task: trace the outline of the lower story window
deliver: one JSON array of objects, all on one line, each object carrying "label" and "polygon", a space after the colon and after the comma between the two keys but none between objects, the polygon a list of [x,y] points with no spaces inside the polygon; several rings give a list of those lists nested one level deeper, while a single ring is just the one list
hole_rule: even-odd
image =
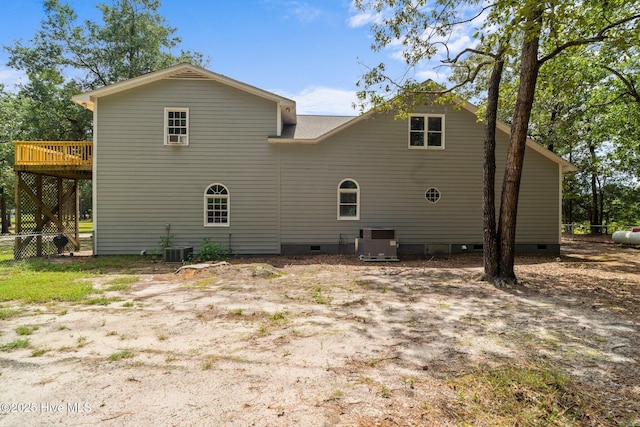
[{"label": "lower story window", "polygon": [[360,208],[359,186],[354,180],[346,179],[339,184],[338,191],[338,220],[359,220],[360,212],[359,206]]},{"label": "lower story window", "polygon": [[211,184],[205,192],[205,226],[229,226],[229,193],[226,187],[221,184]]}]

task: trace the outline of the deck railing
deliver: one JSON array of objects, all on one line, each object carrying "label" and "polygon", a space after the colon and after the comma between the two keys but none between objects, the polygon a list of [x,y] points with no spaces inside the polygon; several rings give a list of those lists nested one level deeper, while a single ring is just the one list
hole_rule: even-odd
[{"label": "deck railing", "polygon": [[63,166],[92,165],[93,150],[92,142],[84,141],[73,141],[69,142],[53,141],[40,141],[34,142],[20,141],[15,143],[15,165],[34,166]]}]

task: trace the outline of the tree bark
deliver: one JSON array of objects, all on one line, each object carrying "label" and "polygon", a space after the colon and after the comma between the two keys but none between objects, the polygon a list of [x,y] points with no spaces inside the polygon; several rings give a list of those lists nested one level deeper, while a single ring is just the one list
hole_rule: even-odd
[{"label": "tree bark", "polygon": [[8,224],[8,219],[6,205],[4,191],[4,189],[0,189],[0,212],[1,230],[0,230],[2,234],[6,234],[9,232],[9,228],[10,224]]},{"label": "tree bark", "polygon": [[487,108],[485,122],[484,155],[483,164],[483,183],[484,187],[483,200],[483,241],[484,273],[483,280],[493,282],[499,272],[499,262],[498,239],[496,227],[495,184],[495,172],[496,168],[495,151],[496,142],[495,142],[499,93],[504,64],[503,50],[500,50],[494,63],[490,79],[487,102]]},{"label": "tree bark", "polygon": [[510,135],[510,142],[508,151],[501,196],[500,216],[498,228],[499,244],[499,258],[500,262],[498,278],[493,282],[497,285],[516,283],[514,268],[516,224],[519,190],[521,181],[529,122],[534,98],[536,85],[540,64],[538,59],[539,41],[541,27],[540,23],[542,12],[539,5],[537,9],[533,10],[526,23],[528,30],[522,47],[520,73],[520,80]]},{"label": "tree bark", "polygon": [[600,234],[598,225],[599,219],[598,189],[597,184],[597,175],[595,169],[596,158],[596,154],[594,145],[590,145],[589,150],[592,163],[591,180],[591,193],[592,198],[591,202],[590,223],[590,234]]}]

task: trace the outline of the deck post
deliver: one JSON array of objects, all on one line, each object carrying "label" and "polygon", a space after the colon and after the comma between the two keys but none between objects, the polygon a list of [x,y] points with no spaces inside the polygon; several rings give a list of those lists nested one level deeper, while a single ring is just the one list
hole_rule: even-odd
[{"label": "deck post", "polygon": [[79,179],[92,179],[92,143],[85,141],[70,142],[52,141],[43,141],[29,142],[17,141],[14,168],[16,175],[16,237],[13,256],[17,259],[55,254],[52,239],[59,234],[64,234],[75,251],[80,251],[79,232]]},{"label": "deck post", "polygon": [[73,245],[76,251],[80,250],[79,224],[80,212],[79,184],[79,178],[74,180],[75,204],[74,226],[75,236],[75,241],[78,243]]},{"label": "deck post", "polygon": [[[36,218],[35,216],[36,226],[35,230],[37,233],[41,233],[43,229],[42,209],[40,204],[36,204]],[[36,178],[36,196],[38,201],[42,201],[42,175],[37,173]],[[36,238],[36,256],[41,258],[42,254],[42,235],[38,234]]]},{"label": "deck post", "polygon": [[[16,213],[15,218],[15,230],[16,234],[20,235],[22,230],[21,226],[22,208],[22,202],[21,191],[19,190],[20,186],[21,176],[22,172],[15,171],[15,190],[14,199]],[[22,239],[18,237],[15,242],[14,247],[14,259],[21,259],[22,249]]]}]

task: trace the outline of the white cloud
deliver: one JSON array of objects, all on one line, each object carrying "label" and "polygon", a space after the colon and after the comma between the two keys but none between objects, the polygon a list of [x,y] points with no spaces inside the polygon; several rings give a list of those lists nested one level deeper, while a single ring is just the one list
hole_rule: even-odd
[{"label": "white cloud", "polygon": [[381,24],[385,18],[390,17],[393,12],[391,8],[388,7],[378,12],[372,9],[371,5],[365,4],[365,10],[359,10],[353,3],[350,5],[349,12],[350,16],[347,21],[349,28],[358,28],[374,24]]},{"label": "white cloud", "polygon": [[[443,67],[443,60],[447,59],[447,51],[444,46],[448,48],[450,57],[454,57],[467,48],[475,47],[479,42],[471,36],[484,24],[487,13],[483,12],[466,25],[458,25],[450,32],[444,36],[435,35],[432,28],[425,29],[422,37],[425,39],[429,38],[431,44],[439,49],[432,58],[422,60],[416,67],[414,77],[419,80],[430,78],[437,81],[441,81],[450,75],[450,71]],[[362,12],[352,5],[350,9],[351,16],[348,22],[351,27],[359,27],[375,23],[381,23],[385,17],[389,17],[394,11],[388,8],[378,13],[369,8]],[[391,60],[387,65],[390,69],[402,64],[406,66],[406,56],[407,48],[403,43],[402,39],[397,38],[389,41],[385,49],[386,53]],[[457,10],[462,16],[469,19],[479,12],[478,7],[468,7],[463,10]]]},{"label": "white cloud", "polygon": [[308,2],[293,0],[263,0],[263,4],[272,9],[278,9],[283,17],[287,19],[292,19],[304,24],[307,24],[315,20],[323,15],[322,9],[313,6]]},{"label": "white cloud", "polygon": [[322,15],[321,9],[312,6],[308,3],[295,1],[285,2],[285,7],[289,10],[285,14],[286,17],[290,17],[302,23],[307,23],[311,22],[317,18]]},{"label": "white cloud", "polygon": [[363,12],[358,12],[353,15],[349,17],[348,22],[349,27],[353,28],[357,28],[361,27],[375,23],[379,23],[382,21],[382,17],[380,14],[368,11]]},{"label": "white cloud", "polygon": [[430,69],[425,69],[417,72],[415,76],[416,80],[422,82],[422,81],[431,80],[440,83],[444,82],[448,78],[450,74],[450,70],[447,68],[443,69],[443,71],[439,71],[429,68]]},{"label": "white cloud", "polygon": [[297,93],[276,90],[271,91],[296,101],[297,114],[324,115],[339,115],[354,116],[359,113],[351,107],[353,103],[357,102],[357,98],[356,91],[333,88],[322,86],[310,86]]}]

